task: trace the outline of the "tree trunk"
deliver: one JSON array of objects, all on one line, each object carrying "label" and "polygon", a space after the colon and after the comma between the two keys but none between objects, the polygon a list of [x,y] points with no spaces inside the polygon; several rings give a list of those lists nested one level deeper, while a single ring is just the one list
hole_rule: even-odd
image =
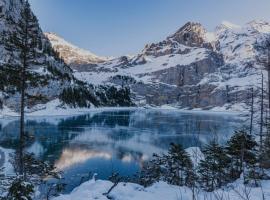
[{"label": "tree trunk", "polygon": [[251,111],[250,126],[250,134],[252,134],[253,128],[253,122],[254,108],[254,91],[252,87],[251,89]]},{"label": "tree trunk", "polygon": [[24,165],[24,155],[25,135],[25,128],[24,124],[25,118],[25,99],[26,81],[26,77],[27,63],[28,43],[28,18],[26,19],[25,34],[23,40],[24,46],[22,50],[22,60],[21,79],[21,92],[20,118],[20,138],[19,157],[19,162],[20,176],[21,174],[24,178],[25,180]]},{"label": "tree trunk", "polygon": [[263,126],[264,121],[263,116],[264,118],[263,114],[264,110],[264,77],[262,72],[261,85],[261,107],[260,116],[261,114],[260,119],[260,136],[259,134],[260,140],[260,152],[262,151],[263,143]]},{"label": "tree trunk", "polygon": [[267,66],[268,80],[268,116],[270,119],[270,49],[268,49],[268,62]]},{"label": "tree trunk", "polygon": [[21,80],[21,93],[20,116],[20,146],[19,155],[20,175],[23,175],[24,169],[23,156],[24,146],[25,132],[24,134],[25,129],[24,125],[24,121],[25,111],[24,113],[25,105],[25,73],[26,69],[25,64],[25,60],[22,67]]}]

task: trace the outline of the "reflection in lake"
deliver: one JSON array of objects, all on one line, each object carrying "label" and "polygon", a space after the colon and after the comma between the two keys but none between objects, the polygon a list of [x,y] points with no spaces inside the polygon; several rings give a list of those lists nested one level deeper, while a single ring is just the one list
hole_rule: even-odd
[{"label": "reflection in lake", "polygon": [[[34,153],[39,158],[54,163],[56,167],[64,172],[64,177],[69,185],[66,191],[69,191],[79,184],[82,176],[87,176],[90,172],[98,174],[98,178],[107,179],[113,172],[117,172],[124,176],[131,176],[137,173],[140,169],[144,161],[146,161],[151,157],[153,153],[165,153],[172,142],[181,144],[186,148],[193,146],[200,146],[216,137],[221,142],[226,141],[237,127],[241,127],[242,122],[239,117],[231,115],[206,114],[198,113],[188,113],[173,111],[139,110],[131,110],[107,111],[91,113],[80,116],[64,117],[44,117],[28,118],[26,123],[27,131],[34,139],[27,144],[27,150]],[[15,119],[0,119],[0,146],[7,148],[16,148],[18,145],[19,122]]]}]

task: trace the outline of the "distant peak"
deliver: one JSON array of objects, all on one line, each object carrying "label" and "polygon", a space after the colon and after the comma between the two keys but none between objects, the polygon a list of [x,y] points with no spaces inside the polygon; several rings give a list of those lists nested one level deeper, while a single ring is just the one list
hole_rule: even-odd
[{"label": "distant peak", "polygon": [[252,25],[257,24],[261,24],[265,25],[265,24],[269,25],[269,22],[266,21],[261,19],[255,19],[257,20],[253,20],[247,23],[247,24]]},{"label": "distant peak", "polygon": [[179,29],[172,35],[167,38],[168,39],[176,41],[187,46],[192,46],[190,47],[197,46],[201,46],[204,41],[205,35],[207,31],[204,28],[200,23],[194,22],[189,22],[187,23]]},{"label": "distant peak", "polygon": [[201,26],[203,25],[197,22],[188,22],[180,28],[177,32],[177,33],[180,32],[194,31],[193,32],[205,31],[203,26]]},{"label": "distant peak", "polygon": [[259,32],[264,33],[270,33],[270,23],[266,21],[262,20],[254,20],[252,21],[248,23],[247,22],[247,27],[252,27],[250,28],[254,29]]},{"label": "distant peak", "polygon": [[230,29],[239,29],[242,27],[239,25],[235,24],[228,21],[224,21],[220,24],[224,27]]}]

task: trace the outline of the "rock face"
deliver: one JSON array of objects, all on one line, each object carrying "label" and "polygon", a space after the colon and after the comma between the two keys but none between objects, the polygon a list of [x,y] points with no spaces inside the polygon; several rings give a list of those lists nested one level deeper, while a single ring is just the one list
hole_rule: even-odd
[{"label": "rock face", "polygon": [[150,105],[155,106],[169,105],[181,108],[194,109],[212,109],[220,107],[225,110],[240,110],[247,109],[250,101],[252,87],[258,95],[262,74],[266,75],[265,67],[260,58],[266,57],[265,43],[270,37],[270,27],[269,23],[262,21],[253,21],[242,27],[226,22],[217,27],[215,32],[211,33],[207,32],[201,24],[190,22],[186,24],[175,33],[160,42],[147,45],[140,54],[133,56],[125,56],[97,64],[94,68],[89,68],[83,71],[75,72],[75,77],[81,80],[94,84],[101,84],[108,83],[124,87],[129,87],[133,93],[134,101],[140,106]]}]

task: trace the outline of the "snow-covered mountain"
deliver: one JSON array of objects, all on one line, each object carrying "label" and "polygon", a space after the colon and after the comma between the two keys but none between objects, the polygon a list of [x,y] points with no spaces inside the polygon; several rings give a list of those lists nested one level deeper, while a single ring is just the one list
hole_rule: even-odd
[{"label": "snow-covered mountain", "polygon": [[66,41],[55,33],[45,33],[45,35],[50,41],[54,49],[58,52],[59,52],[60,57],[69,65],[74,69],[79,71],[83,70],[87,70],[88,67],[91,67],[91,65],[96,65],[96,64],[104,62],[108,60],[108,58],[104,57],[100,57],[94,54],[89,51],[81,49],[78,47]]},{"label": "snow-covered mountain", "polygon": [[[24,40],[27,38],[27,45],[30,49],[26,55],[27,75],[27,83],[26,100],[29,111],[33,109],[42,109],[47,107],[41,106],[50,102],[61,102],[61,106],[67,104],[73,107],[88,107],[93,105],[100,106],[117,106],[124,105],[128,106],[130,102],[127,90],[119,90],[111,86],[101,85],[103,86],[94,86],[78,80],[73,76],[73,71],[70,67],[58,54],[52,47],[51,42],[56,48],[61,44],[69,48],[73,51],[79,52],[80,60],[90,56],[97,62],[102,61],[90,53],[81,51],[63,41],[49,41],[42,31],[40,27],[37,19],[31,11],[30,6],[25,0],[1,0],[0,3],[0,115],[3,107],[6,110],[11,109],[17,111],[19,107],[21,81],[20,83],[22,62],[24,62],[22,58],[25,53],[23,44],[25,44]],[[26,37],[25,36],[26,24],[28,29]],[[94,61],[90,59],[86,62]],[[122,99],[118,99],[119,95]],[[126,102],[124,98],[128,98]],[[73,58],[69,60],[72,62]],[[66,48],[60,49],[65,50]]]},{"label": "snow-covered mountain", "polygon": [[[28,106],[32,107],[38,104],[44,104],[54,100],[60,99],[73,106],[87,106],[91,105],[108,106],[132,105],[129,96],[129,88],[133,95],[133,101],[139,106],[161,106],[168,105],[181,108],[194,109],[215,109],[220,108],[230,110],[247,109],[251,94],[251,87],[257,97],[259,93],[263,73],[265,83],[267,75],[264,64],[268,54],[266,44],[270,37],[270,23],[262,21],[252,21],[242,27],[228,22],[224,22],[216,28],[215,32],[208,32],[201,24],[189,22],[161,42],[149,44],[138,54],[134,56],[125,56],[110,59],[96,56],[90,52],[80,49],[54,34],[43,34],[36,18],[31,12],[35,37],[30,39],[36,43],[32,53],[35,57],[29,68]],[[25,0],[1,0],[0,5],[0,91],[0,107],[5,106],[17,110],[20,93],[17,70],[21,63],[19,49],[14,39],[21,37],[19,29],[22,10],[25,4]]]},{"label": "snow-covered mountain", "polygon": [[262,61],[266,54],[265,43],[270,37],[270,23],[262,21],[253,21],[242,27],[228,22],[224,22],[216,28],[215,32],[209,32],[199,23],[188,22],[176,32],[160,42],[146,45],[142,52],[134,56],[124,56],[107,61],[96,65],[79,72],[75,72],[75,77],[81,80],[94,84],[111,84],[130,87],[137,105],[149,105],[158,106],[169,105],[182,108],[195,109],[220,109],[233,110],[246,109],[250,99],[250,92],[253,87],[256,94],[258,94],[261,81],[261,75],[263,72],[266,81],[266,72]]}]

